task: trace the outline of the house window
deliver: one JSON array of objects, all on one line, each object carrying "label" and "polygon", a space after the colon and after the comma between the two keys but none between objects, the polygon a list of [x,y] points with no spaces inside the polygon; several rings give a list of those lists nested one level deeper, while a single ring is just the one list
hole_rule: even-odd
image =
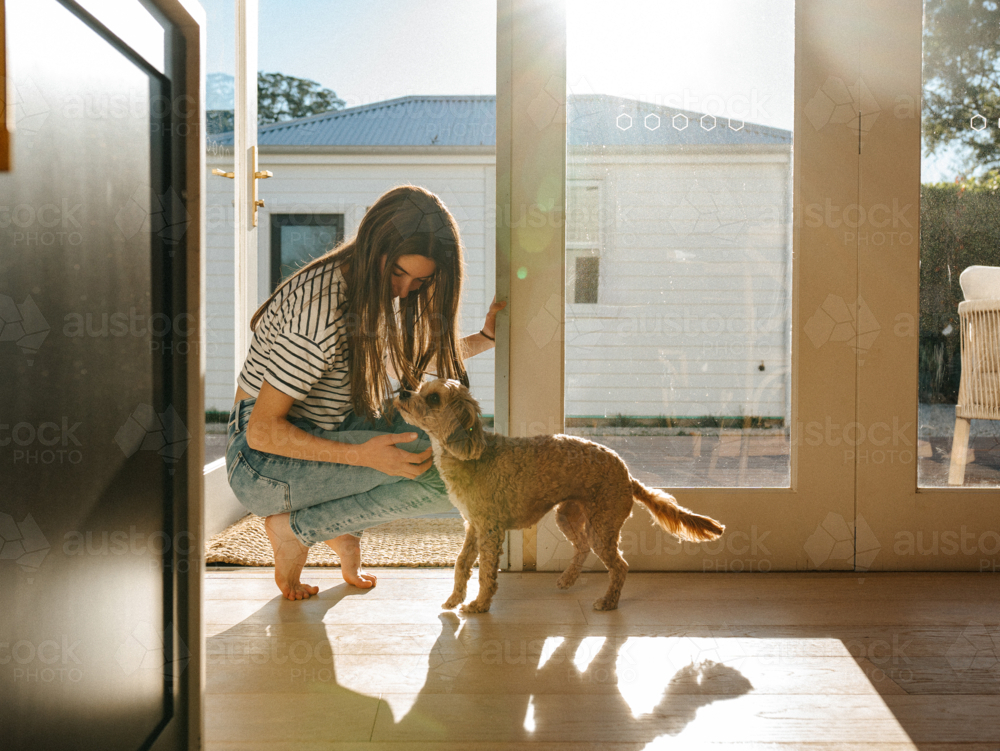
[{"label": "house window", "polygon": [[575,276],[574,303],[596,304],[598,300],[599,257],[577,255],[574,264]]},{"label": "house window", "polygon": [[597,304],[599,295],[601,231],[600,222],[600,183],[593,181],[569,180],[567,184],[566,254],[567,280],[567,301],[576,304]]},{"label": "house window", "polygon": [[272,214],[270,218],[271,226],[271,290],[275,289],[282,281],[313,259],[320,256],[344,240],[344,214]]}]

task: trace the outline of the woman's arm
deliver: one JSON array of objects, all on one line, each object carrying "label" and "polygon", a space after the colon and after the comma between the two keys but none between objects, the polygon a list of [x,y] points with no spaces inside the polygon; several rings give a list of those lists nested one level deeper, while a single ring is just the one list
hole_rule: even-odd
[{"label": "woman's arm", "polygon": [[474,356],[495,347],[495,342],[480,332],[462,338],[459,343],[463,354],[463,359]]},{"label": "woman's arm", "polygon": [[498,304],[494,295],[482,329],[478,332],[465,337],[459,342],[462,350],[463,359],[474,356],[495,347],[495,325],[497,313],[506,307],[507,301]]},{"label": "woman's arm", "polygon": [[431,466],[431,449],[416,454],[397,448],[394,444],[408,442],[417,439],[416,433],[385,434],[377,436],[362,444],[348,444],[325,439],[307,432],[289,422],[287,416],[295,400],[264,381],[250,416],[247,427],[247,444],[253,450],[302,460],[327,462],[374,468],[386,474],[414,479]]}]

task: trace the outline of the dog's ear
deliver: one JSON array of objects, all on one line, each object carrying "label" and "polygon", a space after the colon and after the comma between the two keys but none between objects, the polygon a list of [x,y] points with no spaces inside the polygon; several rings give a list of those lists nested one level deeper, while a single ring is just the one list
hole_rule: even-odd
[{"label": "dog's ear", "polygon": [[484,433],[481,422],[478,402],[463,387],[451,402],[458,424],[443,447],[460,460],[470,460],[479,458],[485,449],[486,445]]}]

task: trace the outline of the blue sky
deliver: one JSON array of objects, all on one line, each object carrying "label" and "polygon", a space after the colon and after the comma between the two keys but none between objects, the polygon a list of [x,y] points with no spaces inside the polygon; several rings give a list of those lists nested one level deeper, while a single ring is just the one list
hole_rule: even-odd
[{"label": "blue sky", "polygon": [[[612,94],[790,129],[793,119],[793,0],[706,0],[700,3],[657,0],[569,0],[567,78],[571,92]],[[496,63],[496,0],[260,0],[258,57],[260,70],[312,79],[335,92],[351,106],[413,94],[495,95]],[[208,72],[233,73],[233,0],[201,0],[209,15]],[[924,161],[924,181],[953,178],[952,154]]]},{"label": "blue sky", "polygon": [[[260,0],[258,56],[260,70],[312,79],[335,91],[350,106],[411,94],[495,94],[496,64],[496,0],[293,0]],[[209,15],[209,72],[233,73],[233,44],[232,0],[203,0]]]},{"label": "blue sky", "polygon": [[[760,0],[751,7],[745,0],[714,0],[710,3],[616,2],[616,13],[609,14],[607,0],[571,0],[570,8],[568,78],[572,90],[620,95],[665,103],[677,101],[678,107],[727,115],[726,107],[749,114],[745,119],[788,128],[792,119],[792,56],[793,46],[791,0]],[[410,94],[495,94],[496,66],[496,1],[489,0],[260,0],[258,57],[260,69],[313,79],[333,90],[350,106]],[[209,16],[209,72],[233,72],[231,0],[205,0]]]}]

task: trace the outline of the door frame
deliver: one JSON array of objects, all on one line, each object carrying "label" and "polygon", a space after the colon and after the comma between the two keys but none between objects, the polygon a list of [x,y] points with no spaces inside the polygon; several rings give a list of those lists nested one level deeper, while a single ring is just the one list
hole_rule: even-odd
[{"label": "door frame", "polygon": [[183,91],[174,90],[174,97],[182,96],[186,106],[173,108],[175,131],[174,148],[183,148],[183,173],[178,183],[183,186],[182,197],[190,222],[185,238],[185,257],[179,273],[184,276],[174,279],[175,298],[192,321],[197,321],[185,337],[187,351],[176,356],[175,377],[186,385],[186,399],[183,412],[189,430],[194,437],[185,452],[186,506],[175,509],[174,529],[188,531],[190,546],[176,551],[173,572],[175,597],[173,618],[179,639],[186,645],[189,658],[185,669],[174,672],[174,715],[151,749],[202,748],[204,743],[204,707],[205,665],[203,639],[204,503],[204,443],[201,439],[205,430],[204,395],[206,320],[205,310],[206,286],[204,206],[205,194],[205,150],[202,146],[205,129],[205,103],[206,13],[197,0],[141,0],[152,5],[177,29],[180,37],[168,54],[167,64],[182,73]]},{"label": "door frame", "polygon": [[[861,46],[861,74],[879,107],[880,116],[867,135],[860,156],[860,207],[885,206],[906,228],[889,227],[878,244],[872,235],[865,244],[859,239],[859,287],[882,331],[858,372],[859,393],[858,420],[863,426],[880,427],[889,441],[882,455],[858,453],[858,526],[870,528],[869,548],[879,550],[869,567],[874,570],[937,570],[996,571],[1000,565],[1000,525],[996,508],[998,493],[995,488],[969,487],[930,488],[917,486],[918,371],[920,304],[919,266],[922,24],[922,0],[894,0],[887,2],[865,1],[866,35]],[[913,239],[902,243],[903,233],[892,229],[909,229]]]}]

